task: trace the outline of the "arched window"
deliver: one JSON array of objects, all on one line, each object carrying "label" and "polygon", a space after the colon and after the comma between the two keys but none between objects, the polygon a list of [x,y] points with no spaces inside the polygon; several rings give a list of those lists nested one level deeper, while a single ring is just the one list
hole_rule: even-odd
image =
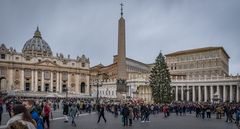
[{"label": "arched window", "polygon": [[85,85],[86,85],[83,81],[80,86],[80,91],[81,93],[85,93]]}]

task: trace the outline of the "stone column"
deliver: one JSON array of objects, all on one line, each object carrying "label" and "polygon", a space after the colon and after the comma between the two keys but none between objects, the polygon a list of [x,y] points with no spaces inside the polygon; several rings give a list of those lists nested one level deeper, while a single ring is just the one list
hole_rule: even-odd
[{"label": "stone column", "polygon": [[213,102],[213,86],[210,86],[210,91],[211,89],[210,94],[210,98],[211,100],[209,101]]},{"label": "stone column", "polygon": [[14,81],[13,74],[13,69],[9,69],[9,74],[8,75],[9,77],[8,82],[8,86],[6,88],[7,91],[12,90],[14,89],[12,89],[14,85],[13,82]]},{"label": "stone column", "polygon": [[183,87],[183,86],[181,86],[181,99],[183,102],[184,98]]},{"label": "stone column", "polygon": [[30,91],[34,91],[35,90],[34,79],[34,70],[31,70],[31,86]]},{"label": "stone column", "polygon": [[220,89],[218,84],[217,86],[217,90],[218,98],[220,98]]},{"label": "stone column", "polygon": [[45,90],[44,85],[44,71],[42,71],[41,84],[41,91],[44,91]]},{"label": "stone column", "polygon": [[90,91],[89,93],[89,85],[90,81],[89,83],[90,76],[88,75],[86,75],[86,84],[85,95],[89,95]]},{"label": "stone column", "polygon": [[21,83],[20,88],[23,92],[25,90],[24,85],[24,70],[21,70]]},{"label": "stone column", "polygon": [[33,91],[37,92],[38,90],[38,73],[36,69],[35,72],[35,90]]},{"label": "stone column", "polygon": [[70,90],[71,93],[72,91],[71,88],[72,90],[70,82],[71,81],[70,78],[71,73],[68,73],[67,78],[67,84],[68,94]]},{"label": "stone column", "polygon": [[187,86],[187,102],[189,102],[189,95],[190,93],[189,86]]},{"label": "stone column", "polygon": [[208,93],[207,90],[207,86],[205,84],[204,89],[204,102],[207,102],[208,95],[206,94]]},{"label": "stone column", "polygon": [[227,101],[226,100],[226,85],[223,85],[223,102]]},{"label": "stone column", "polygon": [[198,86],[198,102],[201,102],[201,86]]},{"label": "stone column", "polygon": [[234,101],[233,100],[233,85],[230,85],[230,102]]},{"label": "stone column", "polygon": [[75,85],[76,85],[75,89],[76,91],[75,92],[79,94],[80,92],[80,86],[79,82],[80,78],[79,74],[76,74],[75,81]]},{"label": "stone column", "polygon": [[62,93],[62,73],[60,71],[59,75],[60,73],[59,78],[59,87],[60,91],[58,92]]},{"label": "stone column", "polygon": [[192,101],[195,102],[196,95],[195,94],[195,86],[192,86],[192,93],[193,93],[192,97]]},{"label": "stone column", "polygon": [[57,75],[56,80],[56,92],[59,92],[60,90],[60,86],[59,81],[60,83],[59,78],[59,72],[56,72],[56,77]]},{"label": "stone column", "polygon": [[53,73],[54,72],[50,71],[50,90],[52,93],[53,89]]},{"label": "stone column", "polygon": [[178,86],[174,86],[176,87],[175,96],[175,101],[178,101]]}]

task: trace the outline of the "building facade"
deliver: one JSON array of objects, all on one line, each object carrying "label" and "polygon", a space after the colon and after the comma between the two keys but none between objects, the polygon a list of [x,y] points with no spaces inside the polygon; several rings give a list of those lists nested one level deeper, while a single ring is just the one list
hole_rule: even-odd
[{"label": "building facade", "polygon": [[42,37],[40,32],[38,28],[35,32],[33,37],[25,43],[23,47],[22,52],[16,52],[16,50],[12,48],[7,48],[3,43],[0,47],[0,52],[1,56],[0,61],[0,75],[2,79],[1,82],[1,92],[7,92],[12,95],[27,96],[41,96],[58,97],[62,97],[66,95],[74,97],[80,97],[89,96],[89,74],[90,64],[89,59],[84,56],[86,55],[79,56],[75,59],[71,59],[69,54],[67,58],[61,53],[54,56],[49,45]]},{"label": "building facade", "polygon": [[171,53],[166,55],[166,60],[171,76],[172,81],[171,85],[173,89],[173,94],[175,98],[175,101],[182,101],[203,102],[207,102],[220,101],[227,102],[225,101],[232,102],[239,102],[239,88],[240,80],[239,76],[229,76],[229,56],[226,52],[223,47],[208,47],[204,48],[201,48],[182,51]]}]

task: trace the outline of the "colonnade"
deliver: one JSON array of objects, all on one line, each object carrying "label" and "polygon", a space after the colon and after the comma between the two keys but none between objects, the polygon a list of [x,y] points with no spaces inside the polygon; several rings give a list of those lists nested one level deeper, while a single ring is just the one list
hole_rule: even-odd
[{"label": "colonnade", "polygon": [[174,94],[175,100],[175,101],[179,101],[196,102],[211,102],[215,101],[228,102],[239,102],[239,88],[238,84],[230,84],[228,85],[178,85],[172,86],[173,96]]}]

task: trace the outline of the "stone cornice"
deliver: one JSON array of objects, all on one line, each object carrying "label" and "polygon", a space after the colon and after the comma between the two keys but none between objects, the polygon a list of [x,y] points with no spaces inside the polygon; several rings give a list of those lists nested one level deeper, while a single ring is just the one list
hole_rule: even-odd
[{"label": "stone cornice", "polygon": [[66,71],[79,72],[83,72],[87,74],[88,74],[90,70],[89,69],[75,68],[69,67],[65,67],[57,65],[53,66],[55,65],[40,65],[42,64],[41,62],[37,63],[33,63],[29,64],[31,63],[14,62],[4,61],[5,62],[0,62],[0,66],[1,66],[14,69],[16,68],[23,69],[27,69],[25,68],[30,69],[42,70],[57,71],[62,71],[62,72]]}]

